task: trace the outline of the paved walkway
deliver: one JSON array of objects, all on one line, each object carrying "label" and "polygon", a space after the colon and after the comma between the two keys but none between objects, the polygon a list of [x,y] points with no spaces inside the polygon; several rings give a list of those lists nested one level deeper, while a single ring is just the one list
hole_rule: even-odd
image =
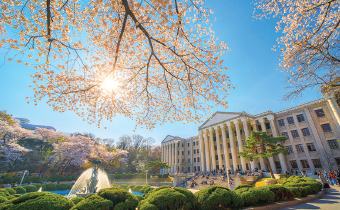
[{"label": "paved walkway", "polygon": [[326,194],[322,197],[313,201],[297,205],[280,209],[281,210],[291,210],[295,209],[304,210],[314,209],[331,210],[340,210],[340,187],[336,186],[332,186],[334,187],[331,187],[330,192]]}]

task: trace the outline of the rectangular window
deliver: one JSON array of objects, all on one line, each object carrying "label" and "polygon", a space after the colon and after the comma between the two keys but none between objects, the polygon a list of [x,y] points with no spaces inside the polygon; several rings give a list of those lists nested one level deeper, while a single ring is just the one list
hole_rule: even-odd
[{"label": "rectangular window", "polygon": [[197,162],[200,162],[200,157],[197,157]]},{"label": "rectangular window", "polygon": [[253,127],[251,125],[250,130],[253,131]]},{"label": "rectangular window", "polygon": [[196,143],[197,147],[199,145],[199,141],[197,141]]},{"label": "rectangular window", "polygon": [[228,143],[228,148],[230,148],[230,143]]},{"label": "rectangular window", "polygon": [[267,129],[271,129],[270,124],[271,123],[267,123],[265,124],[266,128]]},{"label": "rectangular window", "polygon": [[193,146],[195,146],[195,140],[193,143]]},{"label": "rectangular window", "polygon": [[229,132],[227,132],[226,135],[227,138],[229,138]]},{"label": "rectangular window", "polygon": [[188,172],[190,172],[190,167],[188,167]]},{"label": "rectangular window", "polygon": [[242,141],[242,145],[245,145],[245,141],[243,139]]},{"label": "rectangular window", "polygon": [[188,150],[188,155],[190,155],[190,150]]},{"label": "rectangular window", "polygon": [[296,145],[297,152],[304,152],[304,149],[302,144],[297,144],[299,145]]},{"label": "rectangular window", "polygon": [[196,158],[194,158],[194,162],[196,162]]},{"label": "rectangular window", "polygon": [[222,144],[220,144],[220,148],[222,151],[223,147]]},{"label": "rectangular window", "polygon": [[216,136],[214,136],[213,139],[213,141],[216,141]]},{"label": "rectangular window", "polygon": [[238,147],[238,141],[236,141],[236,147]]},{"label": "rectangular window", "polygon": [[188,163],[190,163],[190,158],[188,158]]},{"label": "rectangular window", "polygon": [[285,126],[284,120],[283,119],[279,119],[281,120],[278,120],[279,126]]},{"label": "rectangular window", "polygon": [[240,135],[243,135],[243,131],[244,130],[240,129]]},{"label": "rectangular window", "polygon": [[194,154],[196,154],[196,150],[193,150]]},{"label": "rectangular window", "polygon": [[289,153],[293,153],[293,149],[292,146],[286,146],[286,148]]},{"label": "rectangular window", "polygon": [[275,161],[275,165],[277,169],[281,169],[281,165],[279,161]]},{"label": "rectangular window", "polygon": [[299,134],[297,130],[292,130],[294,131],[291,131],[293,138],[298,138],[299,136]]},{"label": "rectangular window", "polygon": [[237,132],[235,131],[234,130],[234,135],[237,136]]},{"label": "rectangular window", "polygon": [[217,146],[215,144],[214,149],[217,150]]},{"label": "rectangular window", "polygon": [[300,160],[301,163],[303,168],[310,168],[307,160]]},{"label": "rectangular window", "polygon": [[200,171],[200,166],[197,166],[198,171]]},{"label": "rectangular window", "polygon": [[262,131],[262,129],[261,125],[258,125],[258,131]]},{"label": "rectangular window", "polygon": [[182,142],[182,147],[184,147],[184,144]]},{"label": "rectangular window", "polygon": [[218,155],[215,155],[215,160],[218,160]]},{"label": "rectangular window", "polygon": [[282,136],[287,136],[285,137],[289,138],[288,133],[286,132],[282,132]]},{"label": "rectangular window", "polygon": [[309,151],[316,151],[316,149],[313,143],[307,143],[307,147]]},{"label": "rectangular window", "polygon": [[224,160],[224,156],[225,155],[221,154],[221,159]]},{"label": "rectangular window", "polygon": [[229,153],[229,159],[232,159],[232,153]]},{"label": "rectangular window", "polygon": [[194,171],[196,171],[196,165],[194,168]]},{"label": "rectangular window", "polygon": [[290,161],[292,168],[298,168],[298,166],[296,160],[291,160],[293,161]]},{"label": "rectangular window", "polygon": [[190,145],[190,143],[188,143],[188,148]]},{"label": "rectangular window", "polygon": [[184,151],[182,151],[182,155],[184,155]]},{"label": "rectangular window", "polygon": [[325,115],[323,109],[318,109],[320,110],[315,110],[315,112],[318,118],[319,117],[324,117]]},{"label": "rectangular window", "polygon": [[199,154],[199,149],[197,149],[197,154]]},{"label": "rectangular window", "polygon": [[321,125],[322,128],[324,132],[331,132],[332,131],[331,127],[329,123]]},{"label": "rectangular window", "polygon": [[288,117],[287,120],[288,124],[294,124],[294,120],[293,117]]},{"label": "rectangular window", "polygon": [[298,122],[304,122],[305,120],[304,115],[302,114],[298,115],[297,114],[297,118]]},{"label": "rectangular window", "polygon": [[309,136],[310,134],[309,129],[308,128],[305,128],[301,129],[301,130],[303,134],[303,136]]},{"label": "rectangular window", "polygon": [[315,168],[322,168],[322,165],[320,159],[312,159],[313,164]]},{"label": "rectangular window", "polygon": [[328,140],[328,143],[331,149],[339,149],[339,145],[337,141],[338,140]]},{"label": "rectangular window", "polygon": [[178,162],[179,164],[179,160],[178,158]]},{"label": "rectangular window", "polygon": [[178,156],[180,152],[181,151],[178,151]]}]

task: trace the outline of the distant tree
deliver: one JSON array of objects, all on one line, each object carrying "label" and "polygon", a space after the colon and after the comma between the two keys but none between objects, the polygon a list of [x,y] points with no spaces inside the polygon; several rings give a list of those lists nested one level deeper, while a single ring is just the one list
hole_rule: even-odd
[{"label": "distant tree", "polygon": [[171,167],[169,166],[168,166],[166,162],[154,161],[148,161],[145,166],[146,170],[149,170],[151,174],[152,173],[160,173],[160,169],[167,169]]},{"label": "distant tree", "polygon": [[280,66],[284,71],[288,78],[289,87],[293,90],[286,94],[284,99],[288,99],[300,96],[304,90],[322,86],[325,91],[340,86],[340,41],[339,37],[340,27],[340,2],[337,0],[318,0],[308,1],[286,0],[257,0],[255,4],[258,12],[255,17],[260,18],[271,16],[281,18],[278,22],[277,31],[281,31],[285,34],[278,39],[279,48],[282,52],[282,58]]},{"label": "distant tree", "polygon": [[240,152],[239,155],[244,158],[248,160],[253,161],[254,159],[263,158],[266,162],[272,178],[275,178],[271,167],[269,162],[269,158],[275,156],[276,156],[281,153],[285,155],[289,154],[288,153],[287,149],[283,145],[287,138],[287,137],[284,136],[274,137],[270,135],[267,135],[267,132],[260,132],[252,131],[248,138],[247,140],[246,138],[246,145],[244,145],[244,147],[243,152]]},{"label": "distant tree", "polygon": [[130,136],[126,135],[124,135],[120,137],[116,144],[116,147],[123,150],[127,150],[131,145],[132,144],[132,140]]}]

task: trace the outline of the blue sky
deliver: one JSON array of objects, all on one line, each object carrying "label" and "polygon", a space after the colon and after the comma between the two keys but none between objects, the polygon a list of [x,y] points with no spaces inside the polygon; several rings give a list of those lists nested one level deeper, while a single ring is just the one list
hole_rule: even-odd
[{"label": "blue sky", "polygon": [[[231,69],[225,73],[230,77],[232,84],[236,89],[229,92],[227,99],[229,108],[225,109],[218,107],[212,111],[246,112],[250,114],[256,114],[270,110],[275,112],[321,98],[323,96],[315,90],[308,92],[299,100],[287,102],[280,100],[287,91],[283,73],[278,69],[280,52],[271,51],[272,45],[277,45],[276,40],[281,34],[275,31],[277,19],[261,20],[256,20],[252,17],[254,6],[250,1],[220,0],[211,0],[206,2],[206,7],[211,7],[217,20],[213,24],[213,29],[221,41],[225,41],[231,50],[223,56],[224,66]],[[36,106],[27,103],[26,96],[33,96],[33,90],[27,86],[33,82],[30,75],[35,73],[35,69],[21,64],[7,62],[0,69],[0,110],[4,110],[16,117],[23,117],[28,119],[34,124],[49,125],[54,127],[59,131],[68,133],[75,132],[90,132],[101,138],[112,138],[116,140],[124,134],[130,135],[139,134],[145,137],[153,137],[158,145],[168,134],[186,138],[196,135],[199,124],[192,123],[184,124],[182,122],[162,124],[151,131],[139,128],[134,133],[135,122],[127,118],[117,117],[111,122],[103,122],[107,129],[91,125],[85,122],[73,112],[58,113],[54,111],[46,103],[40,103]]]}]

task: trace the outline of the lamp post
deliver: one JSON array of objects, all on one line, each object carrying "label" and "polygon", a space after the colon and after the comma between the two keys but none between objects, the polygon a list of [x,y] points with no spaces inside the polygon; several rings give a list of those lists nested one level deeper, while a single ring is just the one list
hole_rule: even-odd
[{"label": "lamp post", "polygon": [[147,184],[147,174],[148,170],[146,170],[146,186]]}]

